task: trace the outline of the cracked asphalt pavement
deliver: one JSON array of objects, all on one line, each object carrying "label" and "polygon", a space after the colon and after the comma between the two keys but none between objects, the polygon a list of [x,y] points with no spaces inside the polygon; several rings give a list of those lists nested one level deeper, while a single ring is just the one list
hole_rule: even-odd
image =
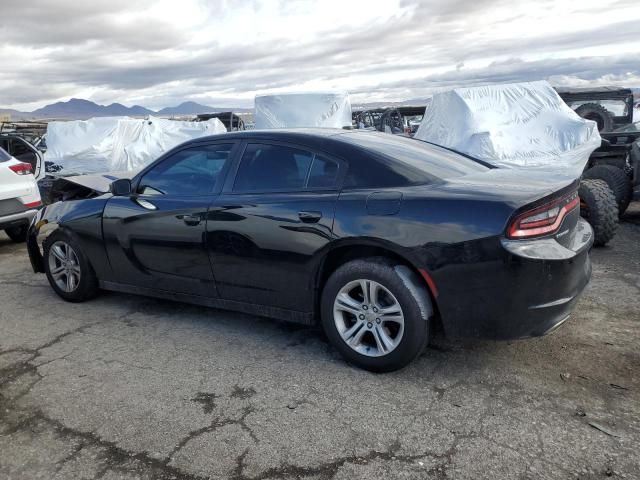
[{"label": "cracked asphalt pavement", "polygon": [[402,371],[378,376],[352,367],[341,360],[317,330],[234,313],[108,292],[85,304],[67,304],[53,293],[44,276],[31,273],[24,245],[13,244],[0,232],[0,479],[294,479],[423,478],[446,479],[559,479],[640,478],[640,205],[635,202],[610,247],[593,250],[593,279],[570,321],[549,337],[513,342],[452,341],[438,337],[417,361]]}]

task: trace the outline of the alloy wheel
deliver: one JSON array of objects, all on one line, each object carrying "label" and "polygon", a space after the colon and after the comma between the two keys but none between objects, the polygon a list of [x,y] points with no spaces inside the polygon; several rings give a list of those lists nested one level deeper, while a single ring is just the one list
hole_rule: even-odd
[{"label": "alloy wheel", "polygon": [[376,357],[386,355],[393,351],[401,342],[404,331],[404,315],[401,307],[395,296],[384,286],[376,281],[365,279],[359,279],[348,283],[340,289],[334,301],[333,315],[336,328],[343,341],[355,351],[365,356]]},{"label": "alloy wheel", "polygon": [[67,243],[63,241],[57,241],[50,246],[48,260],[50,273],[58,288],[67,293],[70,293],[77,289],[80,282],[81,274],[81,269],[77,255],[73,248]]}]

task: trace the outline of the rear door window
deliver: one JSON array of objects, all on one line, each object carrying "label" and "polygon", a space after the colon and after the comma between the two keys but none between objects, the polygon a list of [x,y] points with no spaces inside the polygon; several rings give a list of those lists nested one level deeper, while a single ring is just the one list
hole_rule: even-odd
[{"label": "rear door window", "polygon": [[337,184],[339,165],[336,161],[321,155],[297,147],[274,144],[264,144],[252,143],[247,145],[237,172],[233,188],[233,192],[293,192],[314,189],[333,189]]},{"label": "rear door window", "polygon": [[309,171],[313,160],[313,153],[300,149],[282,145],[264,144],[248,144],[242,157],[233,188],[234,192],[298,191],[304,189]]}]

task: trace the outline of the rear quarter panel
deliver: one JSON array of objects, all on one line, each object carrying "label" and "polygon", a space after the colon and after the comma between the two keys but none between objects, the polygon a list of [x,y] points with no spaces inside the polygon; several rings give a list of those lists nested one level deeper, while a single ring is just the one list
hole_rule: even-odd
[{"label": "rear quarter panel", "polygon": [[[400,249],[406,249],[409,255],[424,254],[423,250],[439,249],[444,245],[448,246],[490,237],[500,236],[505,230],[506,224],[514,209],[500,200],[490,200],[464,195],[454,196],[429,187],[416,187],[403,189],[378,189],[343,191],[340,195],[336,209],[334,224],[334,233],[337,238],[360,237],[369,237],[393,244]],[[373,208],[369,199],[383,192],[395,192],[401,196],[398,209]]]},{"label": "rear quarter panel", "polygon": [[339,239],[335,243],[371,244],[390,250],[404,258],[416,268],[426,270],[434,281],[437,290],[431,292],[441,313],[445,316],[449,306],[455,304],[459,293],[483,286],[492,281],[490,272],[498,270],[509,259],[500,242],[509,219],[514,211],[514,206],[497,196],[489,199],[472,194],[453,195],[449,192],[440,191],[437,186],[386,190],[402,192],[402,201],[397,213],[390,215],[374,215],[367,207],[367,198],[379,190],[363,190],[343,191],[338,200],[334,222],[334,235]]}]

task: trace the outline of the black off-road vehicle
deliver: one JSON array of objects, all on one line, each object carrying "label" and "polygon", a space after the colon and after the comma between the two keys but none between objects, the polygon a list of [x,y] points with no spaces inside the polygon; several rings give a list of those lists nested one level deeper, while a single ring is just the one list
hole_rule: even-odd
[{"label": "black off-road vehicle", "polygon": [[592,225],[596,234],[596,244],[605,244],[614,236],[617,225],[617,217],[623,215],[632,199],[634,190],[640,183],[640,131],[638,123],[633,123],[634,98],[632,89],[612,87],[599,87],[597,88],[556,88],[560,96],[579,116],[596,122],[602,139],[602,145],[591,154],[583,175],[583,184],[581,188],[582,212]]},{"label": "black off-road vehicle", "polygon": [[556,87],[556,90],[565,103],[573,109],[579,116],[597,122],[599,132],[609,132],[632,123],[633,119],[634,98],[632,89],[613,87],[579,88]]}]

